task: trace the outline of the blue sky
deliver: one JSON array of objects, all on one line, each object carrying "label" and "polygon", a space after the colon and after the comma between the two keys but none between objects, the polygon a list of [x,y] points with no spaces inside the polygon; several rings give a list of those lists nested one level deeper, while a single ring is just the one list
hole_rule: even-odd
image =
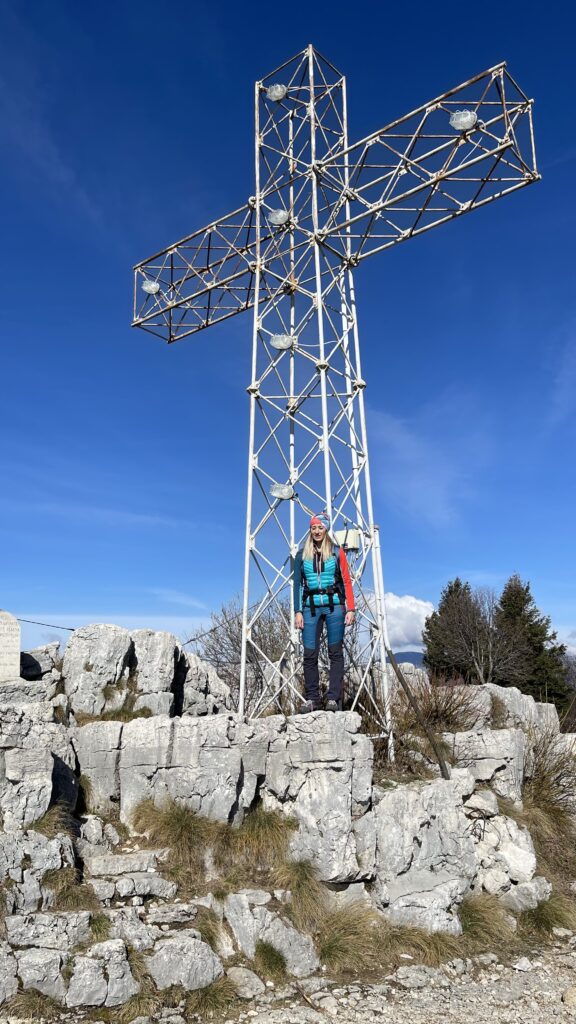
[{"label": "blue sky", "polygon": [[[81,4],[60,0],[0,0],[0,177],[2,397],[0,414],[0,605],[20,616],[72,627],[93,620],[172,629],[182,636],[242,588],[250,330],[249,313],[171,347],[131,328],[131,264],[245,201],[253,190],[253,82],[311,42],[348,75],[349,127],[352,141],[504,58],[524,90],[534,97],[541,183],[366,262],[356,277],[375,494],[396,645],[413,646],[424,611],[454,575],[499,588],[513,571],[530,580],[536,600],[568,642],[576,645],[576,558],[574,536],[576,409],[576,320],[573,245],[576,219],[572,186],[575,171],[573,45],[576,17],[566,3],[503,4],[496,8],[447,2],[438,9],[415,1],[409,9],[379,4],[213,4],[176,0],[166,9],[149,1]],[[44,642],[55,630],[25,627],[24,644]]]}]

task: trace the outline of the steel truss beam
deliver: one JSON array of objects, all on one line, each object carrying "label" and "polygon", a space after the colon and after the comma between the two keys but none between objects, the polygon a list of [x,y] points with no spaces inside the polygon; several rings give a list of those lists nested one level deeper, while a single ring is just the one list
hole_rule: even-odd
[{"label": "steel truss beam", "polygon": [[[255,84],[256,189],[246,205],[135,266],[134,325],[172,342],[253,307],[248,479],[240,711],[256,715],[279,706],[294,710],[301,699],[299,644],[289,598],[294,557],[306,534],[309,514],[327,510],[335,531],[347,531],[359,619],[353,665],[353,703],[379,719],[392,744],[385,670],[387,641],[379,532],[374,522],[353,270],[364,258],[422,233],[537,180],[531,103],[500,63],[351,146],[348,142],[345,78],[311,46]],[[273,608],[285,627],[283,650],[270,662],[256,641],[258,620]],[[452,113],[466,109],[472,127],[460,131],[449,125]],[[249,668],[256,662],[264,666],[265,684],[255,687]]]}]

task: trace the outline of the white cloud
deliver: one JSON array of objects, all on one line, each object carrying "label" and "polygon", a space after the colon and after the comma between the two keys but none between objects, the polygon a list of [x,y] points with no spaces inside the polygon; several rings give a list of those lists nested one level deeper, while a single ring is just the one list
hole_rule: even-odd
[{"label": "white cloud", "polygon": [[422,632],[426,618],[435,609],[432,603],[410,595],[399,596],[389,591],[385,597],[386,614],[388,627],[389,639],[392,649],[420,649],[422,645]]},{"label": "white cloud", "polygon": [[162,587],[156,587],[154,588],[147,588],[147,592],[154,596],[159,600],[166,603],[179,605],[192,608],[207,610],[206,604],[198,599],[175,589]]}]

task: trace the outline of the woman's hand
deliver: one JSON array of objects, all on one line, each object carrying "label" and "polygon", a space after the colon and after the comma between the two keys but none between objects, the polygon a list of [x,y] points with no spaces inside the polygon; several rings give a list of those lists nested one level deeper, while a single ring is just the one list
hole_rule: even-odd
[{"label": "woman's hand", "polygon": [[345,626],[351,626],[354,622],[355,618],[355,614],[354,610],[348,610],[345,615]]},{"label": "woman's hand", "polygon": [[294,623],[296,630],[302,630],[304,626],[303,614],[300,612],[295,613]]}]

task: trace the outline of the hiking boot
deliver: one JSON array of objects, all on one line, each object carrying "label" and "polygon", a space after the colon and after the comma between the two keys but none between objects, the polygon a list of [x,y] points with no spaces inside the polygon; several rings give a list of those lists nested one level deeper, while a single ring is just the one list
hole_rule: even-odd
[{"label": "hiking boot", "polygon": [[305,700],[302,704],[299,709],[299,714],[303,714],[310,713],[318,709],[317,705],[311,700]]},{"label": "hiking boot", "polygon": [[326,704],[326,712],[337,712],[340,710],[339,703],[334,700],[328,700]]}]

